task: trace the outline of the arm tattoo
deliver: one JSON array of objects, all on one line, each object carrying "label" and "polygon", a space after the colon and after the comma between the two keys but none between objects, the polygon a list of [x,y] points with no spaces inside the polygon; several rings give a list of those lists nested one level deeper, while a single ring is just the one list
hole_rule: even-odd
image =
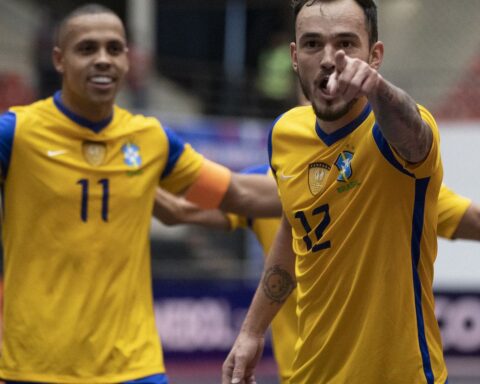
[{"label": "arm tattoo", "polygon": [[295,287],[295,282],[289,272],[285,270],[280,268],[279,265],[275,265],[265,271],[262,281],[263,290],[265,294],[268,298],[272,300],[272,303],[283,303],[288,297]]},{"label": "arm tattoo", "polygon": [[389,143],[395,147],[402,157],[408,161],[416,162],[422,160],[426,155],[431,144],[431,130],[422,120],[419,110],[414,100],[407,94],[403,91],[393,86],[389,86],[377,94],[377,108],[375,112],[378,122],[385,137]]}]

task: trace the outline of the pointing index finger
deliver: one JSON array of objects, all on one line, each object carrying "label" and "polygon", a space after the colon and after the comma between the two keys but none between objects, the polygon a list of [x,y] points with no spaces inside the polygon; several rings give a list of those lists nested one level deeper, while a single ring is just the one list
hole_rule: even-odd
[{"label": "pointing index finger", "polygon": [[340,50],[335,53],[335,68],[337,73],[339,73],[343,72],[347,64],[347,57],[344,51],[342,50]]}]

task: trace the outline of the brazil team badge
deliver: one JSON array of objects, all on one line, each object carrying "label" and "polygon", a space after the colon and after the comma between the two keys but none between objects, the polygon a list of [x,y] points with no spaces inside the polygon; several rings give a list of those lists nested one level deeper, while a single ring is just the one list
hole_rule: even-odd
[{"label": "brazil team badge", "polygon": [[329,172],[331,168],[328,164],[321,162],[317,162],[309,164],[308,176],[308,180],[309,188],[311,192],[314,196],[321,192],[325,184],[326,179]]},{"label": "brazil team badge", "polygon": [[124,163],[131,167],[135,168],[139,168],[142,163],[139,146],[131,142],[128,142],[122,146],[122,150],[124,157]]},{"label": "brazil team badge", "polygon": [[347,182],[352,176],[353,172],[351,165],[351,162],[353,158],[354,153],[347,151],[342,151],[339,155],[335,163],[335,165],[339,171],[339,175],[337,179],[337,181]]},{"label": "brazil team badge", "polygon": [[89,164],[93,166],[97,166],[101,165],[104,161],[106,156],[106,145],[105,143],[90,141],[85,141],[82,145],[82,149],[83,155],[85,159]]}]

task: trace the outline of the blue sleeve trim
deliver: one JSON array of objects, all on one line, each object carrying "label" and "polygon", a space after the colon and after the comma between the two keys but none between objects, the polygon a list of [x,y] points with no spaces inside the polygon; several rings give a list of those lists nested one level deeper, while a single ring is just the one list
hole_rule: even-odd
[{"label": "blue sleeve trim", "polygon": [[184,142],[170,129],[164,126],[164,130],[167,136],[169,144],[169,151],[167,163],[161,177],[163,179],[169,175],[172,171],[182,153],[183,153],[185,146]]},{"label": "blue sleeve trim", "polygon": [[422,305],[422,289],[421,280],[418,271],[418,266],[421,255],[421,248],[420,248],[423,230],[424,220],[425,200],[430,178],[417,179],[415,183],[415,197],[412,227],[411,250],[415,305],[416,311],[417,329],[418,339],[423,365],[423,369],[427,384],[434,384],[435,380],[432,368],[427,339],[426,337],[424,319]]},{"label": "blue sleeve trim", "polygon": [[379,124],[375,124],[372,131],[377,146],[382,154],[388,162],[392,165],[398,170],[408,176],[415,178],[415,175],[407,171],[398,161],[395,157],[388,143],[384,137],[378,125]]},{"label": "blue sleeve trim", "polygon": [[269,163],[271,168],[274,175],[275,177],[276,175],[276,171],[272,166],[272,153],[273,149],[272,146],[272,142],[273,130],[276,124],[281,118],[283,115],[284,114],[281,115],[275,119],[269,132],[268,139],[268,149]]},{"label": "blue sleeve trim", "polygon": [[0,115],[0,165],[3,177],[4,179],[7,176],[10,162],[14,136],[16,127],[16,116],[14,112],[8,112]]}]

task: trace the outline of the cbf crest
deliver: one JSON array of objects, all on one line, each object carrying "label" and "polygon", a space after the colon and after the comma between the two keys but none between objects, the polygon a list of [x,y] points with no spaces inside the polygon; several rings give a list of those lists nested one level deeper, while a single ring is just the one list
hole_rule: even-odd
[{"label": "cbf crest", "polygon": [[339,155],[335,163],[335,165],[339,171],[339,175],[337,179],[337,181],[347,182],[352,176],[353,172],[352,170],[351,163],[354,154],[352,152],[346,151],[342,151]]},{"label": "cbf crest", "polygon": [[122,146],[122,150],[124,157],[124,163],[131,167],[135,168],[139,168],[142,164],[142,160],[140,152],[140,147],[132,142],[128,142]]},{"label": "cbf crest", "polygon": [[90,165],[95,166],[100,166],[104,161],[106,157],[106,144],[101,142],[85,141],[82,145],[82,152],[85,159]]},{"label": "cbf crest", "polygon": [[308,182],[310,191],[312,195],[316,195],[322,191],[325,185],[328,173],[331,168],[328,164],[321,162],[317,162],[309,164],[308,175]]}]

